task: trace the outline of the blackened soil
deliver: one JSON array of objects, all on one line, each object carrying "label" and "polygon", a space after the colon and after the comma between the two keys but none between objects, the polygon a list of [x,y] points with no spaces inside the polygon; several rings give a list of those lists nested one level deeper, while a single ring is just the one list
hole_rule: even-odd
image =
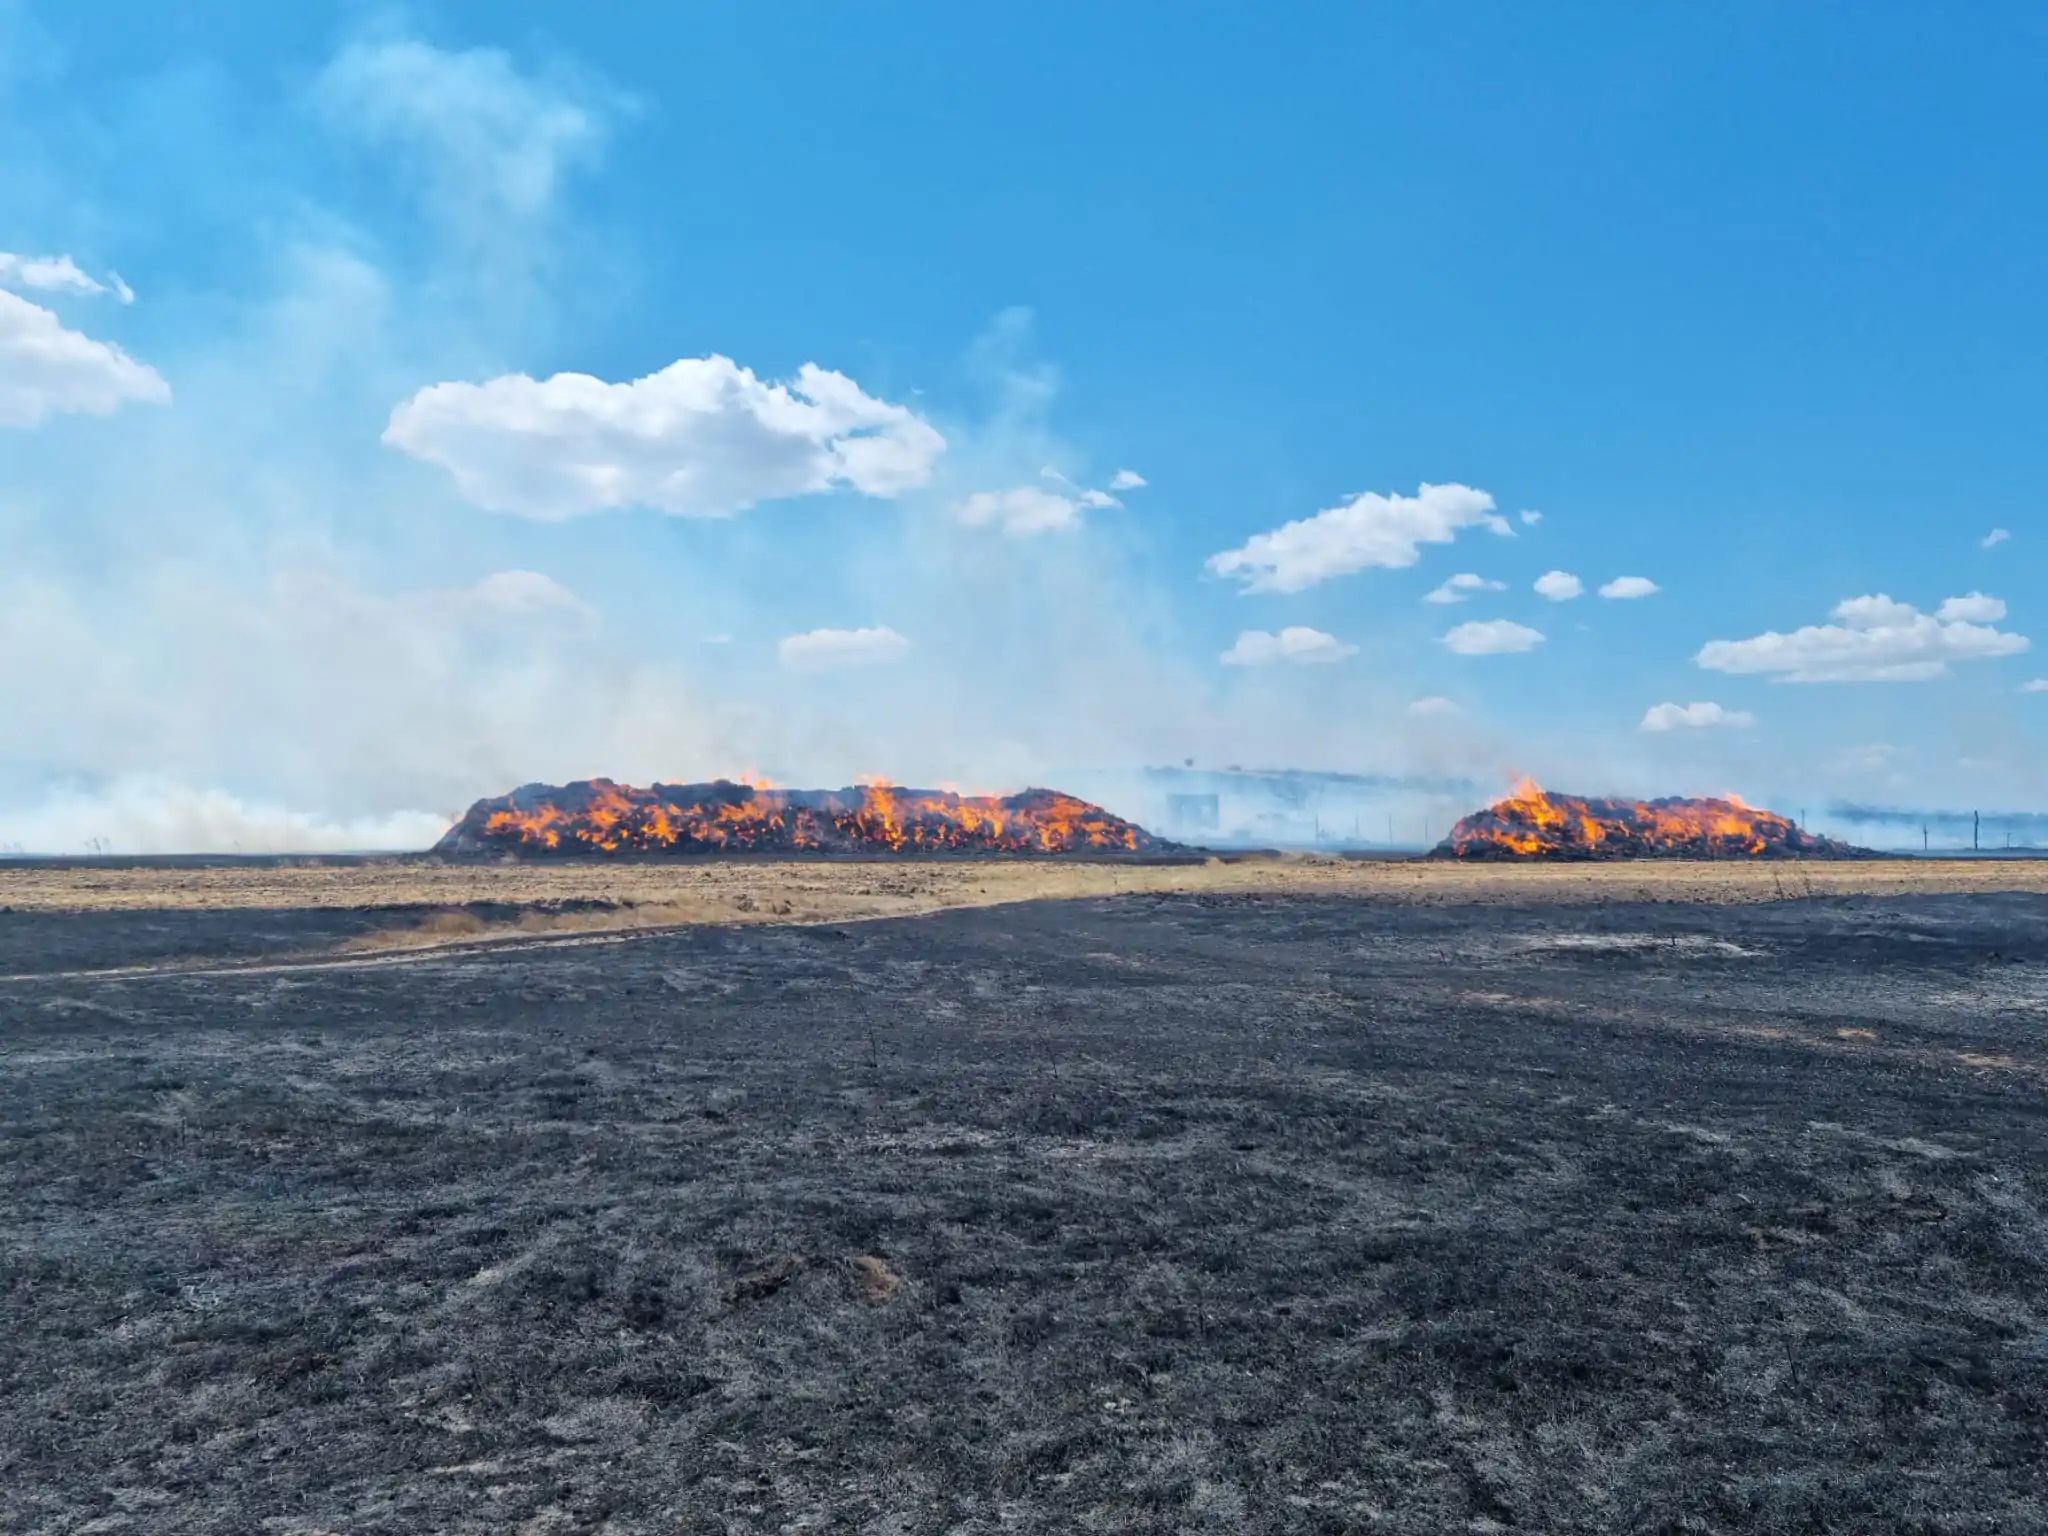
[{"label": "blackened soil", "polygon": [[93,911],[58,910],[0,911],[0,978],[57,972],[318,956],[344,943],[434,921],[465,917],[481,926],[512,923],[530,915],[597,910],[616,905],[603,900],[570,900],[516,903],[487,901],[426,905],[369,905],[345,908],[245,909],[176,908]]},{"label": "blackened soil", "polygon": [[[703,930],[331,969],[0,983],[0,1528],[9,1531],[1277,1531],[2024,1532],[2048,1523],[2048,900],[1974,897],[1702,907],[1432,909],[1324,899],[1176,897],[970,911],[844,929]],[[115,917],[75,941],[104,967],[162,954]]]}]

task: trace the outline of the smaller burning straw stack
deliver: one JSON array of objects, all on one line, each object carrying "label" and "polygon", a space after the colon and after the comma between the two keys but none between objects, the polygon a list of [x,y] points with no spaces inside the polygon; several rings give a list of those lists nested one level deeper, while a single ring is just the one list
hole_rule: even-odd
[{"label": "smaller burning straw stack", "polygon": [[1751,807],[1734,798],[1627,800],[1552,794],[1525,780],[1510,796],[1458,822],[1432,856],[1473,860],[1578,860],[1644,858],[1842,858],[1868,856],[1867,850],[1808,833],[1785,817]]},{"label": "smaller burning straw stack", "polygon": [[947,854],[1022,855],[1172,853],[1179,847],[1076,797],[1045,788],[999,797],[874,785],[836,790],[784,790],[728,781],[637,788],[598,778],[559,786],[532,783],[503,796],[477,801],[432,850],[456,857],[737,854]]}]

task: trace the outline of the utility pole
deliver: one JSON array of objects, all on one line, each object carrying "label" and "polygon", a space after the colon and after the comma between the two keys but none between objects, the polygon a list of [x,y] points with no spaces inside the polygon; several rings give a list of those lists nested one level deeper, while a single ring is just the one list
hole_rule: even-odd
[{"label": "utility pole", "polygon": [[1981,851],[1979,837],[1979,813],[1973,810],[1973,852]]},{"label": "utility pole", "polygon": [[1928,852],[1928,827],[1923,823],[1923,853]]}]

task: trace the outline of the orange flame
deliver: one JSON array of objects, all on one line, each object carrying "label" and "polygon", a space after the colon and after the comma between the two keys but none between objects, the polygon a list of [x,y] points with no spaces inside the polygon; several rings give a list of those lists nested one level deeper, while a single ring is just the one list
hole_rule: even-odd
[{"label": "orange flame", "polygon": [[441,842],[442,851],[479,852],[491,849],[546,853],[651,853],[708,851],[975,852],[1056,854],[1081,851],[1126,852],[1156,845],[1144,831],[1097,806],[1054,790],[1035,789],[1007,797],[965,796],[949,791],[911,790],[876,780],[846,791],[777,790],[722,779],[711,784],[634,788],[599,779],[555,789],[537,785],[475,805]]},{"label": "orange flame", "polygon": [[1458,822],[1438,852],[1461,858],[1562,859],[1641,856],[1750,857],[1846,853],[1843,845],[1806,833],[1786,817],[1751,807],[1735,795],[1699,799],[1667,798],[1649,801],[1590,798],[1548,793],[1525,776],[1503,800]]}]

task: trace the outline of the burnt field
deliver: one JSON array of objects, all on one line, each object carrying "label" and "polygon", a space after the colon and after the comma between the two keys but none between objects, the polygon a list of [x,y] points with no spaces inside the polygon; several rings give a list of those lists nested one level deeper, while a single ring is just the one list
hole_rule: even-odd
[{"label": "burnt field", "polygon": [[[209,911],[175,922],[132,910],[0,912],[0,1528],[10,1532],[1304,1531],[2020,1532],[2048,1523],[2048,896],[1981,894],[1550,904],[1513,883],[1510,900],[1429,905],[1357,893],[1154,891],[851,923],[550,935],[482,948],[304,958],[361,936],[361,911]],[[105,978],[51,972],[163,961],[179,966]]]}]

